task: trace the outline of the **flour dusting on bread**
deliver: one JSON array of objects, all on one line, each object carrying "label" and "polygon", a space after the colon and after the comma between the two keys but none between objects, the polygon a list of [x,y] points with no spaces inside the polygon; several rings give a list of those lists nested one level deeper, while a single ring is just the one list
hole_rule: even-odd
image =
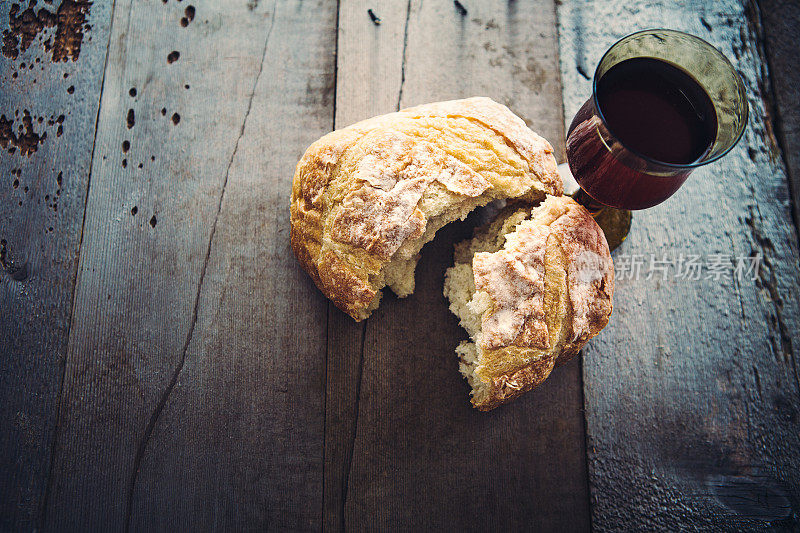
[{"label": "flour dusting on bread", "polygon": [[515,200],[494,221],[477,231],[475,237],[456,246],[454,266],[447,270],[444,293],[470,338],[457,347],[461,370],[472,387],[472,402],[478,409],[489,410],[520,395],[545,380],[555,365],[570,358],[608,323],[614,286],[613,269],[604,235],[587,211],[568,197],[564,197],[552,147],[507,108],[487,98],[473,98],[424,105],[369,119],[330,133],[311,145],[296,166],[290,203],[291,245],[296,257],[322,292],[355,320],[365,320],[378,306],[385,286],[403,298],[414,291],[414,273],[421,249],[440,228],[495,200]]},{"label": "flour dusting on bread", "polygon": [[378,132],[382,137],[373,136],[371,151],[358,161],[353,178],[363,183],[343,198],[331,224],[331,237],[337,241],[359,247],[388,261],[405,241],[419,238],[425,230],[428,219],[418,205],[433,181],[441,182],[449,191],[468,197],[477,197],[490,187],[490,183],[463,163],[423,142],[415,142],[412,137],[396,132]]},{"label": "flour dusting on bread", "polygon": [[[507,208],[489,225],[476,231],[475,237],[456,246],[455,265],[447,270],[444,291],[452,310],[471,338],[456,347],[461,370],[472,388],[472,404],[482,410],[489,410],[518,396],[545,380],[556,364],[567,360],[606,325],[612,308],[613,282],[613,266],[603,233],[585,209],[569,198],[550,196],[537,207],[521,209]],[[590,267],[594,270],[586,275],[587,255],[591,255]]]},{"label": "flour dusting on bread", "polygon": [[311,145],[298,164],[294,177],[290,211],[292,247],[302,265],[325,295],[356,320],[364,319],[376,308],[382,288],[388,286],[402,298],[414,289],[414,270],[421,249],[441,227],[496,199],[514,198],[538,202],[547,194],[561,195],[562,188],[551,146],[504,106],[484,97],[423,105],[367,120],[331,133]]},{"label": "flour dusting on bread", "polygon": [[491,303],[482,315],[482,324],[481,346],[485,349],[501,348],[516,342],[520,345],[544,348],[548,347],[547,327],[544,321],[544,259],[549,228],[523,222],[507,241],[504,249],[493,253],[481,252],[474,255],[473,268],[476,289],[487,295]]}]

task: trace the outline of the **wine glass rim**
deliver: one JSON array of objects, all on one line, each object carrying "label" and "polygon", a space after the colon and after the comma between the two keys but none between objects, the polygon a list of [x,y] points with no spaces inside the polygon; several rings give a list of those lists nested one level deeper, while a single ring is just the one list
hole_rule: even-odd
[{"label": "wine glass rim", "polygon": [[[670,168],[696,168],[716,161],[727,154],[732,148],[736,146],[743,135],[749,119],[749,106],[746,96],[743,80],[729,59],[717,48],[705,40],[695,35],[678,30],[666,28],[649,28],[626,35],[620,38],[611,45],[602,56],[595,69],[592,84],[592,96],[597,114],[609,130],[625,149],[638,157],[655,164]],[[686,164],[682,163],[672,163],[661,161],[645,155],[631,148],[618,137],[611,129],[604,116],[598,100],[597,89],[599,78],[599,69],[610,52],[621,42],[637,35],[656,32],[678,34],[700,42],[706,46],[721,59],[728,66],[735,76],[740,93],[743,97],[743,115],[739,130],[729,146],[713,157]]]}]

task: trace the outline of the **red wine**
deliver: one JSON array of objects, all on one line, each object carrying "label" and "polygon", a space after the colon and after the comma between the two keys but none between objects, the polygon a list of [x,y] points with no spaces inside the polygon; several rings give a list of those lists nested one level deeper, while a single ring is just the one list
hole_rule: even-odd
[{"label": "red wine", "polygon": [[[604,204],[627,209],[639,209],[653,206],[671,196],[687,178],[692,169],[674,168],[669,165],[689,165],[702,159],[714,143],[717,129],[716,111],[710,98],[698,82],[681,69],[658,59],[636,58],[620,62],[605,73],[598,82],[596,90],[598,113],[591,98],[577,114],[570,127],[567,150],[570,167],[576,179],[588,194]],[[600,117],[611,137],[602,139],[597,127]],[[625,149],[608,150],[611,138],[617,139]]]},{"label": "red wine", "polygon": [[610,132],[630,149],[657,161],[675,164],[690,164],[696,162],[707,152],[714,140],[717,128],[716,114],[712,101],[701,86],[689,75],[682,70],[661,60],[649,58],[634,58],[622,62],[612,67],[599,81],[597,89],[598,104]]}]

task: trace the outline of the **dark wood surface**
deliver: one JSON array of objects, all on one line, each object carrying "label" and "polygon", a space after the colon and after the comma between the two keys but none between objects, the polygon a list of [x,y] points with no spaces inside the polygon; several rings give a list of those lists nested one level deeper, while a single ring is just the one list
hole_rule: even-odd
[{"label": "dark wood surface", "polygon": [[196,15],[186,28],[179,23],[186,4],[130,1],[116,4],[104,93],[117,95],[102,102],[93,169],[98,178],[90,189],[59,426],[45,526],[52,529],[130,528],[134,530],[200,528],[216,524],[223,528],[256,527],[318,529],[321,520],[324,381],[325,303],[295,264],[288,245],[287,204],[294,164],[307,145],[331,128],[336,7],[274,2],[226,7],[216,3],[194,4]]},{"label": "dark wood surface", "polygon": [[[597,63],[605,50],[633,26],[643,28],[663,26],[684,30],[706,39],[730,57],[743,77],[749,95],[750,121],[742,141],[722,160],[697,170],[675,196],[659,206],[635,214],[631,234],[614,255],[618,274],[613,318],[607,329],[584,350],[584,385],[593,527],[603,531],[700,529],[711,530],[797,529],[800,494],[800,395],[797,358],[800,321],[798,250],[786,172],[779,146],[775,141],[769,109],[775,105],[769,92],[757,7],[748,2],[727,1],[637,6],[615,1],[560,4],[562,70],[566,116],[574,114],[590,91],[590,82],[578,70]],[[700,280],[676,279],[674,266],[668,274],[632,279],[620,274],[625,255],[631,264],[635,255],[648,260],[652,253],[675,260],[681,256],[723,254],[729,266],[736,256],[763,255],[757,279],[709,279],[705,270]]]},{"label": "dark wood surface", "polygon": [[[516,404],[514,411],[502,409],[487,414],[474,411],[468,401],[468,387],[456,370],[453,349],[464,336],[442,295],[444,271],[452,262],[453,243],[470,235],[471,222],[447,228],[426,249],[417,271],[415,295],[403,300],[387,295],[377,313],[361,325],[329,305],[326,458],[326,525],[356,530],[387,525],[403,530],[454,529],[525,529],[530,523],[544,529],[588,529],[588,485],[584,459],[579,366],[576,362],[558,371],[546,385]],[[544,135],[555,140],[563,138],[554,7],[549,1],[509,7],[504,1],[473,3],[465,16],[451,3],[345,2],[340,3],[337,73],[336,127],[344,126],[363,118],[430,101],[486,94],[514,109]],[[380,26],[365,23],[364,14],[369,7],[382,18]]]},{"label": "dark wood surface", "polygon": [[766,111],[772,124],[776,139],[788,173],[795,224],[800,224],[800,73],[795,40],[788,36],[795,35],[800,27],[800,4],[792,0],[760,0],[754,7],[752,19],[762,48],[761,53],[764,57],[769,68],[770,77],[764,77],[765,85],[763,89],[768,95]]},{"label": "dark wood surface", "polygon": [[[797,5],[779,0],[670,3],[428,0],[305,2],[298,0],[56,2],[32,7],[0,4],[0,29],[9,31],[0,61],[0,113],[13,123],[10,136],[0,123],[0,447],[0,530],[382,530],[561,530],[797,530],[800,506],[799,270],[796,226],[798,129],[796,67]],[[358,325],[324,300],[295,262],[288,244],[288,198],[294,165],[310,142],[334,128],[413,104],[480,94],[507,104],[563,153],[564,125],[591,91],[587,78],[604,50],[625,33],[651,26],[675,27],[706,38],[733,60],[749,88],[751,116],[747,134],[729,157],[696,172],[672,200],[635,216],[632,233],[615,257],[637,254],[763,254],[761,274],[754,280],[619,279],[611,324],[576,360],[556,370],[542,386],[516,402],[487,414],[473,411],[452,350],[464,336],[441,293],[444,271],[452,262],[452,244],[468,236],[478,217],[446,227],[422,253],[415,294],[402,300],[388,294],[373,317]],[[37,137],[23,136],[25,108]]]},{"label": "dark wood surface", "polygon": [[[78,12],[58,18],[55,6],[38,5],[34,21],[10,1],[0,3],[0,27],[4,31],[0,63],[0,530],[33,529],[39,524],[47,501],[54,442],[70,328],[75,278],[83,232],[84,215],[109,36],[112,6],[101,3],[91,6],[89,17],[90,30],[81,39],[69,40],[82,13]],[[55,17],[55,24],[35,30]],[[30,43],[24,35],[35,37]]]}]

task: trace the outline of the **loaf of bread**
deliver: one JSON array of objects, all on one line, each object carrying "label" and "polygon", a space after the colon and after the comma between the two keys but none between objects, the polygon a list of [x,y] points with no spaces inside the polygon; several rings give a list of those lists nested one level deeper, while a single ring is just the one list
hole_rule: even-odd
[{"label": "loaf of bread", "polygon": [[378,305],[383,287],[387,286],[402,298],[414,290],[414,272],[421,247],[445,224],[464,217],[475,208],[498,199],[515,198],[538,204],[546,195],[562,195],[562,186],[550,144],[532,131],[506,107],[487,98],[474,98],[424,105],[369,119],[330,133],[310,146],[296,167],[290,205],[291,245],[300,263],[327,297],[356,320],[365,319]]},{"label": "loaf of bread", "polygon": [[570,359],[607,324],[612,308],[615,273],[604,233],[586,210],[569,197],[550,196],[536,208],[507,207],[491,224],[478,230],[474,238],[456,245],[454,266],[447,270],[444,292],[454,313],[471,338],[457,347],[461,371],[472,387],[472,404],[480,410],[490,410],[533,388],[548,377],[554,366]]},{"label": "loaf of bread", "polygon": [[402,298],[414,290],[414,272],[421,248],[439,228],[492,201],[510,198],[514,203],[472,239],[456,246],[455,265],[447,271],[444,293],[471,338],[457,347],[461,370],[473,388],[472,401],[477,409],[490,410],[543,382],[557,363],[566,361],[605,326],[611,313],[614,278],[609,249],[602,231],[585,209],[563,194],[551,145],[532,131],[507,108],[485,97],[424,105],[369,119],[330,133],[310,146],[296,167],[290,204],[291,244],[297,258],[322,292],[355,320],[363,320],[378,306],[382,289],[387,286]]}]

